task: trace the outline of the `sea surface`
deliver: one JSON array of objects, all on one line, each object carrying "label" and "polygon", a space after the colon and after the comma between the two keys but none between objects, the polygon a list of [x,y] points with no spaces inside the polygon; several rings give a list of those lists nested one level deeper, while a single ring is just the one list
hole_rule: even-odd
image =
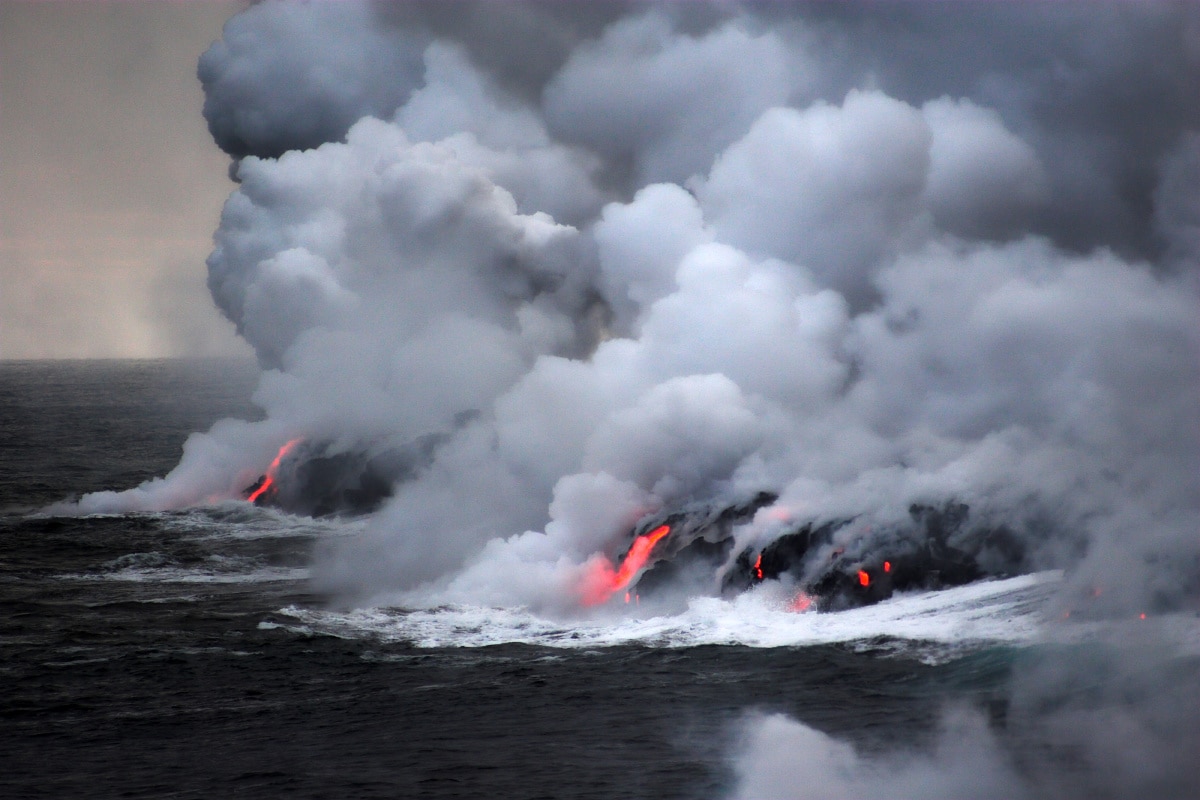
[{"label": "sea surface", "polygon": [[519,608],[349,609],[313,592],[307,582],[310,553],[324,538],[354,535],[362,520],[298,518],[239,502],[160,513],[63,517],[41,512],[47,505],[89,491],[132,487],[175,466],[186,436],[225,416],[253,417],[254,365],[221,361],[0,362],[0,798],[723,798],[735,791],[746,728],[762,714],[780,713],[868,754],[922,749],[948,706],[973,708],[1019,762],[1024,740],[1006,733],[1012,671],[1038,653],[1039,602],[1056,576],[1031,576],[909,597],[842,614],[791,613],[767,593],[727,601],[701,598],[679,615],[571,623],[541,619]]}]

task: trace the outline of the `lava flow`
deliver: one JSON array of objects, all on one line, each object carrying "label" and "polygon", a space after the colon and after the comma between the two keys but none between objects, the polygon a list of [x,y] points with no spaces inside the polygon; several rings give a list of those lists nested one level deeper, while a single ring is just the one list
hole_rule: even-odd
[{"label": "lava flow", "polygon": [[268,491],[272,488],[279,467],[282,461],[293,448],[302,442],[301,437],[290,441],[283,445],[268,468],[260,486],[248,496],[248,502],[254,503]]},{"label": "lava flow", "polygon": [[610,562],[606,559],[593,562],[593,567],[587,578],[582,595],[582,603],[587,606],[598,605],[608,600],[613,594],[626,588],[646,563],[656,543],[666,536],[670,531],[670,526],[662,525],[647,534],[637,537],[629,549],[619,569],[614,570]]},{"label": "lava flow", "polygon": [[788,610],[798,613],[806,612],[812,606],[813,598],[805,592],[799,591],[788,606]]}]

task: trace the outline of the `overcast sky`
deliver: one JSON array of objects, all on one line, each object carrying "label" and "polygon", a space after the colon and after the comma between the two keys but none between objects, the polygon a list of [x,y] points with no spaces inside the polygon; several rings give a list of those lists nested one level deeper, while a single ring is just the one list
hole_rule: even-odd
[{"label": "overcast sky", "polygon": [[222,204],[233,187],[227,177],[228,159],[213,143],[201,114],[203,94],[195,75],[198,56],[220,33],[223,22],[246,3],[232,2],[20,2],[0,1],[0,358],[145,357],[250,353],[215,307],[205,287],[205,264]]}]

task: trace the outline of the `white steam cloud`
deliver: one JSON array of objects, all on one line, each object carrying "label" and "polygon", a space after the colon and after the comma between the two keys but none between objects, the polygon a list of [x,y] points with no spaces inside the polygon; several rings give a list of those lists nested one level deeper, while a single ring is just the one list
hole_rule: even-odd
[{"label": "white steam cloud", "polygon": [[997,745],[984,720],[966,709],[957,709],[947,715],[932,753],[895,753],[874,757],[862,756],[851,745],[779,714],[748,720],[742,755],[737,764],[740,780],[735,796],[739,800],[843,800],[847,798],[891,797],[906,800],[931,799],[1016,800],[1032,796]]},{"label": "white steam cloud", "polygon": [[[1198,107],[1181,76],[1200,77],[1195,10],[1155,4],[1089,14],[1069,9],[817,9],[686,4],[660,8],[521,4],[506,24],[484,3],[455,18],[434,6],[262,2],[234,18],[199,64],[210,130],[232,157],[239,187],[227,203],[208,264],[211,293],[266,368],[255,400],[267,413],[260,423],[225,422],[190,440],[177,470],[134,490],[84,497],[82,509],[163,508],[243,495],[283,443],[299,436],[344,453],[420,452],[363,536],[325,551],[316,567],[321,584],[352,599],[450,597],[551,607],[569,605],[590,559],[620,550],[632,522],[654,510],[775,491],[780,501],[736,533],[743,543],[770,539],[782,515],[798,522],[855,518],[857,526],[902,519],[911,503],[961,502],[1025,540],[1031,568],[1070,567],[1074,588],[1103,585],[1119,610],[1196,594],[1200,500],[1200,322],[1196,304]],[[1109,79],[1117,70],[1143,92],[1178,101],[1127,124],[1133,99]],[[1115,14],[1130,32],[1126,47],[1100,53],[1088,39]],[[935,32],[952,63],[918,52]],[[1062,61],[1048,71],[1036,53],[1053,43]],[[980,41],[976,17],[987,14],[995,36]]]},{"label": "white steam cloud", "polygon": [[936,798],[1185,798],[1193,796],[1200,771],[1193,754],[1200,739],[1200,723],[1190,711],[1200,699],[1196,653],[1182,653],[1176,631],[1123,628],[1119,645],[1073,647],[1068,653],[1037,653],[1016,666],[1012,693],[1003,709],[1003,723],[990,722],[983,713],[963,704],[946,707],[933,737],[911,737],[886,747],[857,747],[783,715],[752,714],[742,722],[739,752],[733,761],[738,783],[731,796],[740,799],[804,800],[887,797],[929,800]]}]

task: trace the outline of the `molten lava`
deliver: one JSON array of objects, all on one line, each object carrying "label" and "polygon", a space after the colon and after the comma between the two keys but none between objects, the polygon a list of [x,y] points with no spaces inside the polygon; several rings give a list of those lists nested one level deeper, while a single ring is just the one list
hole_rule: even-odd
[{"label": "molten lava", "polygon": [[891,565],[890,561],[884,561],[883,566],[883,571],[886,573],[890,573],[891,569]]},{"label": "molten lava", "polygon": [[290,441],[283,445],[268,468],[262,483],[248,498],[248,502],[254,503],[268,491],[274,484],[278,470],[282,461],[292,449],[302,442],[301,437]]},{"label": "molten lava", "polygon": [[790,611],[800,613],[808,610],[811,606],[813,601],[811,596],[801,590],[793,599],[788,607]]},{"label": "molten lava", "polygon": [[614,570],[610,562],[605,559],[592,562],[593,567],[582,593],[582,601],[585,606],[598,605],[606,601],[614,594],[628,587],[636,575],[645,565],[655,545],[670,532],[670,526],[662,525],[647,534],[637,537],[627,553],[619,569]]},{"label": "molten lava", "polygon": [[615,577],[616,581],[614,591],[620,590],[628,585],[636,574],[646,563],[654,546],[671,531],[668,525],[663,525],[649,533],[637,538],[632,545]]},{"label": "molten lava", "polygon": [[761,581],[764,577],[763,571],[761,567],[762,561],[762,555],[760,552],[754,565],[754,568],[757,579]]},{"label": "molten lava", "polygon": [[861,586],[866,587],[870,585],[870,578],[868,573],[863,570],[858,570],[858,581]]}]

